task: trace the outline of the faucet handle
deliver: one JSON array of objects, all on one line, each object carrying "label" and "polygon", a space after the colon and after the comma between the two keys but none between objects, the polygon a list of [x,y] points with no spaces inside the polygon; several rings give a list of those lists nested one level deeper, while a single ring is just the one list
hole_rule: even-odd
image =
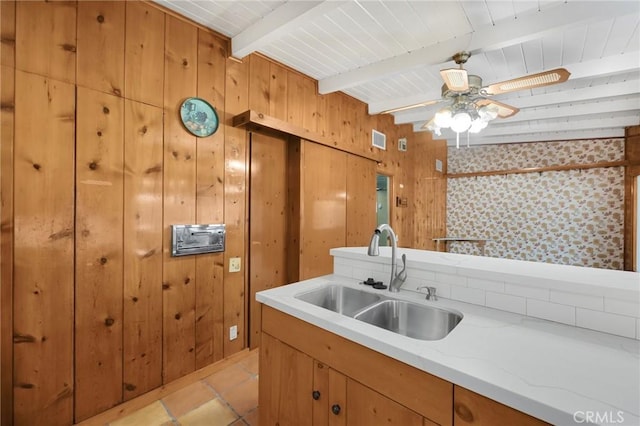
[{"label": "faucet handle", "polygon": [[417,290],[426,289],[427,291],[426,296],[426,300],[430,300],[437,301],[437,296],[436,294],[437,288],[432,286],[422,286],[417,288]]}]

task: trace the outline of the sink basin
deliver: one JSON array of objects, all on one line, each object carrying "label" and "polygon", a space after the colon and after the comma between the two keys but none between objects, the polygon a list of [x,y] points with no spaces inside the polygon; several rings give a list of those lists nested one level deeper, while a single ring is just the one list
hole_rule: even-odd
[{"label": "sink basin", "polygon": [[357,314],[355,318],[359,320],[408,337],[423,340],[439,340],[448,335],[462,319],[462,315],[455,312],[399,300],[385,300]]},{"label": "sink basin", "polygon": [[374,294],[338,285],[329,285],[324,287],[294,296],[298,299],[329,310],[343,314],[348,316],[352,316],[364,308],[381,300],[381,296]]}]

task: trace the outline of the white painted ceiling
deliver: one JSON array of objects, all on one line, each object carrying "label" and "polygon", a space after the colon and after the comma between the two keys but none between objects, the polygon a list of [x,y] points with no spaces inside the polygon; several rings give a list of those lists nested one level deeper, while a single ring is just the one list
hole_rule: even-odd
[{"label": "white painted ceiling", "polygon": [[[450,57],[458,51],[469,51],[473,55],[464,66],[470,74],[480,75],[485,85],[560,67],[565,68],[572,74],[566,83],[498,95],[493,99],[521,108],[512,118],[494,120],[479,134],[471,135],[471,144],[498,143],[623,136],[625,126],[640,125],[640,0],[567,0],[505,1],[483,0],[468,1],[450,0],[431,1],[383,0],[275,1],[253,0],[154,0],[160,4],[231,38],[233,56],[241,58],[253,52],[259,52],[318,80],[320,93],[342,91],[366,103],[370,114],[440,98],[442,82],[439,70],[457,67]],[[394,113],[396,124],[412,123],[417,132],[444,103]],[[446,130],[442,137],[455,144],[455,134]]]}]

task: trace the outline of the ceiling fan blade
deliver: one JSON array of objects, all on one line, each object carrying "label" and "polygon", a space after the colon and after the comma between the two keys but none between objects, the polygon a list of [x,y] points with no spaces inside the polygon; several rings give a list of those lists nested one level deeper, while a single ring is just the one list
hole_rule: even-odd
[{"label": "ceiling fan blade", "polygon": [[480,99],[476,101],[476,105],[480,106],[491,105],[495,105],[498,109],[498,117],[503,118],[507,118],[512,116],[519,112],[519,108],[514,107],[491,99]]},{"label": "ceiling fan blade", "polygon": [[466,70],[455,68],[450,69],[445,69],[440,71],[441,76],[448,88],[453,91],[466,91],[469,89],[468,80],[468,75]]},{"label": "ceiling fan blade", "polygon": [[442,101],[442,99],[437,99],[439,100],[432,100],[424,102],[396,108],[387,110],[380,112],[380,114],[386,114],[398,112],[407,110],[415,108],[429,106],[438,103]]},{"label": "ceiling fan blade", "polygon": [[565,82],[569,78],[570,74],[565,68],[558,68],[522,77],[493,84],[483,88],[482,93],[484,95],[493,95],[511,92],[526,89],[541,87]]}]

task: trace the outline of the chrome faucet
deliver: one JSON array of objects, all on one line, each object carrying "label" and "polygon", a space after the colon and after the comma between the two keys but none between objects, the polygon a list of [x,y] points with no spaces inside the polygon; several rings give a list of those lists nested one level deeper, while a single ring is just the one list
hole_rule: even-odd
[{"label": "chrome faucet", "polygon": [[399,292],[399,290],[406,280],[407,276],[406,271],[406,255],[402,254],[403,268],[399,273],[396,273],[397,267],[396,262],[397,240],[396,234],[388,224],[380,224],[375,230],[373,234],[369,245],[367,254],[370,256],[379,256],[379,242],[380,234],[384,231],[388,231],[390,237],[392,250],[391,259],[391,274],[389,286],[389,292]]}]

